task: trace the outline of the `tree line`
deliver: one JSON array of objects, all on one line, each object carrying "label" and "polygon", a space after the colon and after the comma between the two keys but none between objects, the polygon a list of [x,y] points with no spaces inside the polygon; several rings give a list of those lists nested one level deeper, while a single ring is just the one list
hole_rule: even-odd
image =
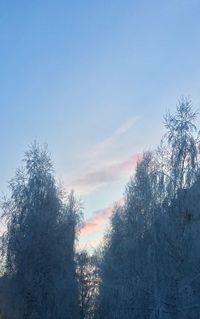
[{"label": "tree line", "polygon": [[200,318],[200,144],[199,135],[196,125],[198,114],[193,108],[190,100],[183,98],[178,102],[175,114],[168,113],[164,118],[166,132],[157,148],[152,151],[146,151],[138,162],[135,172],[126,186],[123,205],[115,207],[110,222],[110,226],[105,235],[103,244],[92,256],[86,251],[77,251],[78,232],[83,221],[83,211],[80,203],[76,198],[73,192],[67,195],[55,182],[53,166],[47,150],[34,143],[25,154],[23,169],[17,170],[16,175],[10,183],[10,197],[2,202],[3,217],[7,222],[7,230],[1,238],[1,259],[2,275],[0,279],[0,318],[15,319],[138,319],[196,319]]}]

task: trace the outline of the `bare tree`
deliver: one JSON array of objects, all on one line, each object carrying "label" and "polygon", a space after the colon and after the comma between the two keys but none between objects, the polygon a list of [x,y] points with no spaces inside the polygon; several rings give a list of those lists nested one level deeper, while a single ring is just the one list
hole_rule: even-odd
[{"label": "bare tree", "polygon": [[90,256],[87,251],[83,250],[83,251],[77,253],[76,259],[77,263],[77,274],[79,290],[80,311],[81,315],[81,319],[85,319],[94,318],[95,310],[95,306],[96,298],[98,293],[99,281],[99,275],[95,255]]}]

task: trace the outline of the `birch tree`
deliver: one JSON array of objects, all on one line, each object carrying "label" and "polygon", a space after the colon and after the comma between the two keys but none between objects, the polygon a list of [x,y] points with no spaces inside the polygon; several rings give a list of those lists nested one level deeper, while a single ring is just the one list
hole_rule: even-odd
[{"label": "birch tree", "polygon": [[[5,274],[13,282],[14,291],[10,291],[12,305],[17,304],[19,318],[47,319],[74,319],[79,318],[78,303],[78,289],[76,280],[74,254],[75,234],[75,230],[80,214],[80,210],[73,195],[71,195],[64,201],[54,179],[53,172],[53,166],[49,155],[45,148],[40,148],[35,142],[25,154],[23,170],[18,170],[15,177],[10,184],[11,195],[9,200],[3,204],[8,223],[7,232],[4,237],[4,250],[6,255]],[[14,317],[17,318],[17,312]]]}]

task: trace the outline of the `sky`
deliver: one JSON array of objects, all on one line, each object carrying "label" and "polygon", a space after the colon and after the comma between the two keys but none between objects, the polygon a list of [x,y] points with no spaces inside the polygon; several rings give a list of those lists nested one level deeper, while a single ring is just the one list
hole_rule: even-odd
[{"label": "sky", "polygon": [[163,133],[163,116],[169,108],[173,112],[179,98],[184,95],[191,98],[196,109],[200,108],[200,0],[149,0],[131,1],[127,0],[75,1],[58,0],[10,1],[0,0],[0,147],[1,151],[0,162],[0,194],[6,194],[8,181],[14,176],[16,167],[20,166],[23,155],[30,143],[35,139],[41,144],[47,143],[55,164],[56,178],[61,181],[68,192],[72,187],[82,200],[84,208],[85,225],[80,238],[82,247],[95,247],[101,240],[109,219],[115,201],[122,203],[125,186],[134,171],[135,165],[143,150],[156,147]]}]

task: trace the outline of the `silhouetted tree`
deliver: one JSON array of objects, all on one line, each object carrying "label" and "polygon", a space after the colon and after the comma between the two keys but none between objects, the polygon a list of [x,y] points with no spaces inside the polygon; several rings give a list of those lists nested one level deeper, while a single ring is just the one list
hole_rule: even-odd
[{"label": "silhouetted tree", "polygon": [[96,258],[95,254],[91,256],[90,256],[86,250],[81,250],[83,251],[78,252],[76,256],[77,268],[77,275],[79,291],[80,311],[81,315],[81,319],[90,319],[94,318],[96,297],[98,292],[99,282],[99,273],[98,271]]}]

